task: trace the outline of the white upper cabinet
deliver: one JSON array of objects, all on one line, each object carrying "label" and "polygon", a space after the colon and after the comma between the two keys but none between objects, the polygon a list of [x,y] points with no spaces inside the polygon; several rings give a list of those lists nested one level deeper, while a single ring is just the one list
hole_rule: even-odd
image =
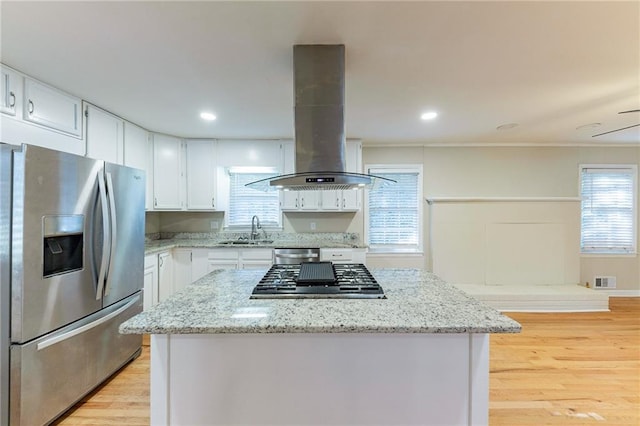
[{"label": "white upper cabinet", "polygon": [[183,175],[181,139],[167,135],[153,134],[153,167],[154,209],[163,210],[181,210],[183,206],[182,196],[183,198]]},{"label": "white upper cabinet", "polygon": [[82,137],[82,121],[81,100],[26,76],[18,71],[4,65],[0,63],[0,140],[5,143],[18,145],[24,143],[41,146],[47,148],[80,155],[85,155],[86,151],[85,141]]},{"label": "white upper cabinet", "polygon": [[124,121],[118,117],[107,112],[91,104],[84,103],[86,148],[86,156],[91,158],[98,159],[117,164],[124,164]]},{"label": "white upper cabinet", "polygon": [[81,100],[42,83],[28,77],[24,77],[24,90],[23,119],[53,129],[79,137],[82,131]]},{"label": "white upper cabinet", "polygon": [[23,97],[21,96],[22,90],[22,78],[19,74],[7,67],[1,66],[0,69],[0,112],[10,115],[15,116],[18,108],[18,101]]},{"label": "white upper cabinet", "polygon": [[153,152],[149,136],[149,132],[142,128],[125,120],[124,125],[124,165],[140,169],[145,171],[146,183],[146,187],[145,210],[153,210]]},{"label": "white upper cabinet", "polygon": [[210,140],[186,140],[185,145],[186,167],[186,183],[187,205],[187,210],[215,210],[217,205],[216,194],[216,151],[217,145],[216,141]]}]

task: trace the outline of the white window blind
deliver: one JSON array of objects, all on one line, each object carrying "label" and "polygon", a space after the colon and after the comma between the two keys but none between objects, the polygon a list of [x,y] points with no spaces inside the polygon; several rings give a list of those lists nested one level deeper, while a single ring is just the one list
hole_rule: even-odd
[{"label": "white window blind", "polygon": [[279,192],[275,191],[265,192],[246,187],[245,184],[274,176],[274,173],[234,173],[230,172],[230,190],[228,218],[228,226],[250,226],[253,215],[258,215],[261,225],[279,227],[280,221]]},{"label": "white window blind", "polygon": [[420,206],[420,171],[408,169],[402,170],[394,170],[370,168],[369,173],[394,180],[398,183],[374,189],[369,191],[367,208],[368,216],[367,221],[368,225],[367,236],[369,246],[375,251],[417,251],[421,248],[420,228],[421,215]]},{"label": "white window blind", "polygon": [[631,167],[583,166],[581,170],[581,252],[586,253],[636,253],[636,208],[635,191],[637,168]]}]

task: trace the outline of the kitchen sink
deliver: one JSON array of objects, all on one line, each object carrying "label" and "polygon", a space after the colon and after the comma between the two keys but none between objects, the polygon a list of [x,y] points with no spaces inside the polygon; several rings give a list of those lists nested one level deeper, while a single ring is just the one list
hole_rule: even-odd
[{"label": "kitchen sink", "polygon": [[225,241],[219,242],[219,244],[224,245],[263,245],[272,244],[274,240],[229,240]]}]

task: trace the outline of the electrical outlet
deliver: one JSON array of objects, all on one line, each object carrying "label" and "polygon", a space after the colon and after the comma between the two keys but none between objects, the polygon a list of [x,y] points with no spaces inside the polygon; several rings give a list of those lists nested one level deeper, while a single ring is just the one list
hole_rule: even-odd
[{"label": "electrical outlet", "polygon": [[210,229],[215,231],[219,229],[218,228],[219,226],[217,221],[211,221],[210,224]]},{"label": "electrical outlet", "polygon": [[310,229],[312,230],[316,230],[316,223],[314,222],[310,222]]}]

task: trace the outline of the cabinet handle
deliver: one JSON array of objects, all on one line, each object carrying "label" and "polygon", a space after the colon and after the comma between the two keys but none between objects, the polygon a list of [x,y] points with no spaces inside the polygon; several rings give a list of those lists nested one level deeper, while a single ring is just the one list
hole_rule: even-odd
[{"label": "cabinet handle", "polygon": [[339,198],[336,198],[336,207],[339,207]]},{"label": "cabinet handle", "polygon": [[215,199],[216,198],[212,197],[211,202],[212,207],[216,208],[215,207]]},{"label": "cabinet handle", "polygon": [[30,99],[28,102],[28,112],[29,114],[33,114],[34,110],[34,104]]},{"label": "cabinet handle", "polygon": [[159,266],[162,267],[163,265],[163,257],[159,257]]},{"label": "cabinet handle", "polygon": [[154,198],[154,206],[157,207],[157,198],[158,197]]},{"label": "cabinet handle", "polygon": [[347,199],[343,198],[343,203],[342,208],[346,208],[346,200]]},{"label": "cabinet handle", "polygon": [[10,91],[12,92],[9,92],[9,107],[14,107],[15,105],[16,98],[14,92]]},{"label": "cabinet handle", "polygon": [[295,202],[295,207],[298,208],[299,207],[298,200],[297,198]]},{"label": "cabinet handle", "polygon": [[301,198],[301,206],[303,209],[304,205],[304,198]]}]

